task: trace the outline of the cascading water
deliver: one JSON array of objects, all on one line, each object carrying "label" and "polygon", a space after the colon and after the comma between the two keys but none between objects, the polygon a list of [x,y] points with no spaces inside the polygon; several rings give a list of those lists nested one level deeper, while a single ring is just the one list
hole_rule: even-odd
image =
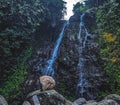
[{"label": "cascading water", "polygon": [[79,24],[80,30],[79,29],[78,39],[80,40],[81,39],[81,35],[82,27],[84,26],[83,19],[83,18],[85,14],[82,14],[80,18],[80,26]]},{"label": "cascading water", "polygon": [[60,33],[55,46],[53,51],[51,59],[50,58],[47,62],[47,64],[45,68],[43,68],[42,73],[43,75],[47,75],[54,76],[54,72],[53,65],[56,59],[58,50],[62,40],[64,33],[64,31],[66,27],[69,23],[69,21],[68,21],[64,23],[62,30]]},{"label": "cascading water", "polygon": [[78,49],[79,57],[78,68],[80,71],[79,77],[79,81],[77,85],[77,90],[79,90],[80,96],[83,97],[83,95],[86,91],[86,88],[89,84],[85,78],[85,73],[84,69],[85,65],[85,59],[82,54],[83,52],[83,50],[86,46],[87,38],[89,34],[87,29],[86,28],[84,24],[83,19],[85,15],[86,14],[82,14],[80,17],[80,23],[79,27],[80,27],[78,35],[79,45]]}]

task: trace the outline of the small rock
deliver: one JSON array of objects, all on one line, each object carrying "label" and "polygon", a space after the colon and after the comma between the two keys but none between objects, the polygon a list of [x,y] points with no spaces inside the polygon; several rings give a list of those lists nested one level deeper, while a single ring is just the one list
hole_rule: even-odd
[{"label": "small rock", "polygon": [[76,100],[73,102],[73,105],[82,105],[86,103],[87,102],[85,98],[80,98]]},{"label": "small rock", "polygon": [[32,98],[34,105],[40,105],[40,102],[37,96],[38,95],[34,95]]},{"label": "small rock", "polygon": [[87,101],[87,103],[93,103],[97,101],[94,100],[91,100]]},{"label": "small rock", "polygon": [[0,96],[0,105],[8,105],[7,101],[5,99],[1,94]]},{"label": "small rock", "polygon": [[89,100],[89,102],[88,100],[86,104],[83,105],[97,105],[97,102],[94,100]]},{"label": "small rock", "polygon": [[111,94],[107,96],[106,95],[105,99],[111,99],[115,101],[119,104],[120,104],[120,96],[116,94]]},{"label": "small rock", "polygon": [[28,101],[23,101],[25,102],[21,105],[31,105]]}]

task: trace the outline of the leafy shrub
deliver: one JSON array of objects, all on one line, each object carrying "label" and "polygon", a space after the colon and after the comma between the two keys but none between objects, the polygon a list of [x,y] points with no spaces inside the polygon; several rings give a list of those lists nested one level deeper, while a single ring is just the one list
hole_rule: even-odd
[{"label": "leafy shrub", "polygon": [[25,53],[21,55],[21,58],[18,64],[14,66],[11,70],[13,73],[8,77],[6,82],[5,82],[3,87],[0,87],[0,92],[6,99],[10,101],[11,100],[15,99],[17,97],[21,94],[20,87],[21,85],[25,80],[27,73],[27,66],[26,62],[29,57],[31,56],[32,50],[30,47],[29,49],[28,49],[24,52]]},{"label": "leafy shrub", "polygon": [[[100,35],[99,36],[100,54],[101,58],[105,58],[105,59],[102,65],[101,65],[103,68],[105,72],[105,81],[106,85],[104,86],[107,86],[107,90],[103,90],[104,92],[104,94],[115,93],[120,94],[120,90],[119,92],[120,86],[120,54],[120,30],[119,23],[120,25],[120,20],[119,15],[120,17],[120,11],[117,3],[115,2],[108,2],[110,3],[105,3],[104,5],[99,7],[97,13],[97,18],[98,28],[102,30],[99,34],[102,34]],[[103,92],[102,93],[103,95]]]}]

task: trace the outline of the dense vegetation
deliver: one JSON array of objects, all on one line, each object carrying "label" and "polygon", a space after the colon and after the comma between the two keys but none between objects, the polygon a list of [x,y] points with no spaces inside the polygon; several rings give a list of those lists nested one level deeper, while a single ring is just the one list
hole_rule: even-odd
[{"label": "dense vegetation", "polygon": [[79,12],[84,12],[88,9],[95,7],[100,7],[98,6],[105,4],[103,3],[108,2],[108,0],[84,0],[84,3],[81,3],[79,2],[74,5],[73,11],[74,13]]},{"label": "dense vegetation", "polygon": [[28,67],[26,62],[27,60],[31,55],[32,50],[33,49],[29,48],[25,51],[24,52],[24,53],[20,55],[19,62],[15,65],[13,66],[15,67],[10,68],[11,72],[8,73],[11,73],[12,71],[12,75],[9,75],[6,80],[8,81],[4,81],[5,83],[4,82],[4,87],[1,87],[0,89],[0,93],[4,95],[6,98],[7,99],[10,101],[13,101],[13,99],[15,100],[18,96],[22,95],[22,91],[21,93],[20,88],[21,87],[23,82],[25,79],[27,75],[27,69]]},{"label": "dense vegetation", "polygon": [[[42,23],[46,22],[48,24],[43,27],[45,28],[50,25],[53,24],[55,25],[63,16],[65,12],[65,4],[66,3],[61,0],[0,0],[0,74],[2,74],[0,77],[0,93],[1,93],[9,99],[10,97],[14,98],[9,94],[14,91],[13,95],[17,96],[17,93],[20,87],[20,85],[24,80],[26,69],[26,61],[30,55],[32,51],[32,43],[34,40],[36,29],[40,30],[42,30],[38,28],[40,27]],[[40,37],[41,36],[43,35],[39,33]]]},{"label": "dense vegetation", "polygon": [[100,52],[100,56],[103,60],[102,65],[104,66],[102,66],[105,72],[105,82],[104,86],[106,86],[104,92],[106,94],[102,94],[104,95],[110,93],[115,93],[120,94],[120,62],[120,20],[119,16],[120,16],[119,4],[115,2],[107,2],[109,3],[105,3],[104,5],[99,7],[97,13],[97,20],[99,32],[99,38]]}]

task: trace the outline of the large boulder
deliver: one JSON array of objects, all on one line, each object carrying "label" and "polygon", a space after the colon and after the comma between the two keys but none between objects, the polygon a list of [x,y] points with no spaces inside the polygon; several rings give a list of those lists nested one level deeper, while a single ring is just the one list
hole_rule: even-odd
[{"label": "large boulder", "polygon": [[72,105],[72,103],[65,98],[60,94],[54,90],[50,90],[44,91],[37,90],[37,91],[32,92],[27,95],[27,102],[28,100],[30,104],[31,103],[33,105]]},{"label": "large boulder", "polygon": [[115,101],[119,104],[120,104],[120,96],[116,94],[111,94],[107,96],[106,95],[105,99],[111,99]]},{"label": "large boulder", "polygon": [[1,94],[0,96],[0,105],[8,105],[7,101],[5,99]]}]

